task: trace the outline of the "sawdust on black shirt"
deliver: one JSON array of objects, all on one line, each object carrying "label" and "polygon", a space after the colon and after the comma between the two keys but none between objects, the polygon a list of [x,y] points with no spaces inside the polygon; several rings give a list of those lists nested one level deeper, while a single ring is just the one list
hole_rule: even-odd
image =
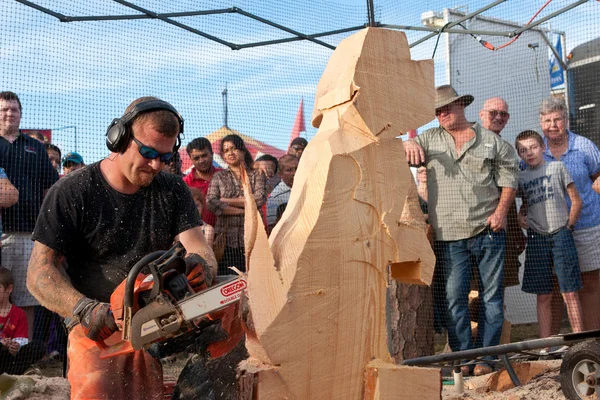
[{"label": "sawdust on black shirt", "polygon": [[53,186],[44,200],[33,234],[33,239],[65,255],[68,263],[67,273],[74,287],[86,296],[101,301],[108,302],[112,292],[126,277],[132,266],[141,258],[149,253],[170,248],[176,235],[187,230],[203,224],[189,190],[181,178],[161,171],[149,185],[130,195],[117,192],[107,183],[100,170],[98,162],[68,175]]}]

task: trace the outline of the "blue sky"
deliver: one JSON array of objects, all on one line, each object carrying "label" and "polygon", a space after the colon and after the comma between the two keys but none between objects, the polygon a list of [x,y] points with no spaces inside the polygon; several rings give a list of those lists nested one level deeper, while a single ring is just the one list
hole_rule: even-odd
[{"label": "blue sky", "polygon": [[[121,115],[127,104],[139,96],[154,95],[173,103],[187,121],[184,145],[195,137],[207,135],[223,125],[221,92],[227,83],[229,94],[229,127],[281,148],[286,148],[300,99],[304,98],[307,129],[305,136],[310,138],[316,131],[310,124],[314,89],[332,51],[313,43],[302,41],[236,51],[160,21],[151,20],[62,23],[52,17],[13,1],[4,1],[0,6],[0,84],[3,90],[13,90],[19,94],[24,104],[22,128],[44,128],[77,127],[78,150],[89,163],[108,154],[103,142],[106,127],[113,118]],[[217,9],[235,6],[308,34],[359,25],[366,23],[366,6],[363,0],[326,0],[203,1],[181,0],[170,2],[155,0],[141,0],[133,2],[157,12],[172,12],[205,9]],[[237,44],[288,37],[288,34],[238,15],[224,14],[181,18],[176,20]],[[597,22],[600,18],[600,3],[591,1],[551,21],[551,28],[567,31],[567,52],[575,45],[597,37]],[[377,20],[383,23],[420,26],[420,14],[425,11],[452,8],[455,4],[445,1],[406,2],[393,0],[375,1]],[[39,4],[68,15],[136,14],[115,2],[96,0],[82,2],[38,0]],[[525,23],[545,1],[520,1],[510,0],[483,15]],[[74,128],[54,131],[55,142],[66,152],[74,149]],[[431,58],[435,39],[413,48],[413,59]],[[572,2],[565,0],[556,0],[539,15],[544,16]],[[490,2],[481,0],[459,2],[472,11]],[[443,60],[436,54],[436,83],[442,83]],[[343,34],[322,39],[334,45],[350,34]],[[409,43],[426,34],[422,32],[408,32]],[[503,43],[504,38],[494,38],[495,45]]]}]

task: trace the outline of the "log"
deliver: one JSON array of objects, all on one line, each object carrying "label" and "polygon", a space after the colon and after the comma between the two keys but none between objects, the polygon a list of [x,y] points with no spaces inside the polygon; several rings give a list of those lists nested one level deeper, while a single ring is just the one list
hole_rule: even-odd
[{"label": "log", "polygon": [[433,296],[431,288],[427,286],[398,283],[392,280],[389,284],[388,295],[390,310],[389,316],[390,334],[389,338],[391,355],[396,363],[409,359],[430,355],[434,353]]},{"label": "log", "polygon": [[[524,362],[520,363],[514,363],[513,368],[521,383],[523,385],[527,384],[531,379],[552,369],[553,365],[542,362]],[[515,387],[507,371],[504,368],[499,371],[495,372],[491,375],[489,377],[483,386],[479,391],[486,392],[494,391],[503,392]]]},{"label": "log", "polygon": [[[380,362],[384,371],[397,376],[388,348],[386,312],[386,290],[389,274],[400,282],[425,285],[431,284],[435,260],[425,233],[426,224],[418,204],[416,187],[406,161],[402,143],[396,136],[429,122],[433,117],[433,65],[431,61],[412,61],[406,37],[400,32],[374,28],[368,28],[342,41],[333,54],[317,87],[313,125],[320,128],[303,153],[286,210],[268,240],[246,185],[245,233],[248,281],[246,325],[248,329],[246,344],[250,357],[238,372],[254,394],[241,393],[239,398],[274,399],[360,399],[365,397],[365,372],[372,359]],[[414,381],[431,374],[423,369],[414,369],[409,378]],[[258,370],[247,369],[248,365],[261,366]]]},{"label": "log", "polygon": [[440,399],[442,386],[441,373],[439,369],[433,368],[423,368],[394,365],[388,363],[384,363],[379,360],[374,360],[367,365],[365,373],[365,391],[364,400],[402,400],[425,399]]}]

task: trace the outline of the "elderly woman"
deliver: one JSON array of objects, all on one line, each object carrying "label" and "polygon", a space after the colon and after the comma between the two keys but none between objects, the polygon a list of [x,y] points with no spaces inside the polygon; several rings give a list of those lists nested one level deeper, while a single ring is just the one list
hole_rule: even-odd
[{"label": "elderly woman", "polygon": [[209,210],[217,216],[215,231],[216,238],[220,233],[226,234],[226,244],[223,258],[219,262],[218,275],[232,274],[228,267],[233,266],[245,272],[244,233],[244,200],[241,179],[242,170],[246,171],[255,201],[258,209],[265,203],[267,198],[266,189],[266,177],[262,172],[252,169],[252,157],[246,147],[242,138],[234,134],[226,136],[221,142],[220,149],[221,156],[229,168],[216,172],[213,176],[207,194],[206,200]]},{"label": "elderly woman", "polygon": [[[565,101],[552,97],[543,101],[539,111],[541,127],[545,137],[546,148],[544,154],[546,161],[562,161],[569,172],[582,199],[582,209],[579,219],[574,228],[573,234],[574,238],[582,275],[583,287],[579,294],[583,311],[583,321],[585,330],[600,329],[600,308],[598,304],[600,297],[600,195],[592,189],[593,182],[600,176],[600,152],[595,144],[588,139],[572,132],[568,128],[568,112]],[[562,315],[558,310],[553,310],[553,314]]]}]

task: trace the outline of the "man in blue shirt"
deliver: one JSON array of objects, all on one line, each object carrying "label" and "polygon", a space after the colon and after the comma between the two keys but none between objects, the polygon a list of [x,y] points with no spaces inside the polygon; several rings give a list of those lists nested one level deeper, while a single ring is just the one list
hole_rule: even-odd
[{"label": "man in blue shirt", "polygon": [[8,236],[3,242],[5,248],[4,255],[4,265],[12,270],[15,282],[12,294],[13,303],[24,310],[28,318],[29,336],[31,340],[34,323],[33,318],[33,308],[39,304],[26,288],[27,267],[33,244],[31,237],[45,192],[58,180],[58,175],[48,157],[44,144],[20,132],[19,127],[22,114],[22,107],[18,96],[12,92],[5,91],[0,93],[0,167],[4,169],[8,178],[19,191],[19,200],[14,206],[2,209],[2,219],[4,231]]}]

